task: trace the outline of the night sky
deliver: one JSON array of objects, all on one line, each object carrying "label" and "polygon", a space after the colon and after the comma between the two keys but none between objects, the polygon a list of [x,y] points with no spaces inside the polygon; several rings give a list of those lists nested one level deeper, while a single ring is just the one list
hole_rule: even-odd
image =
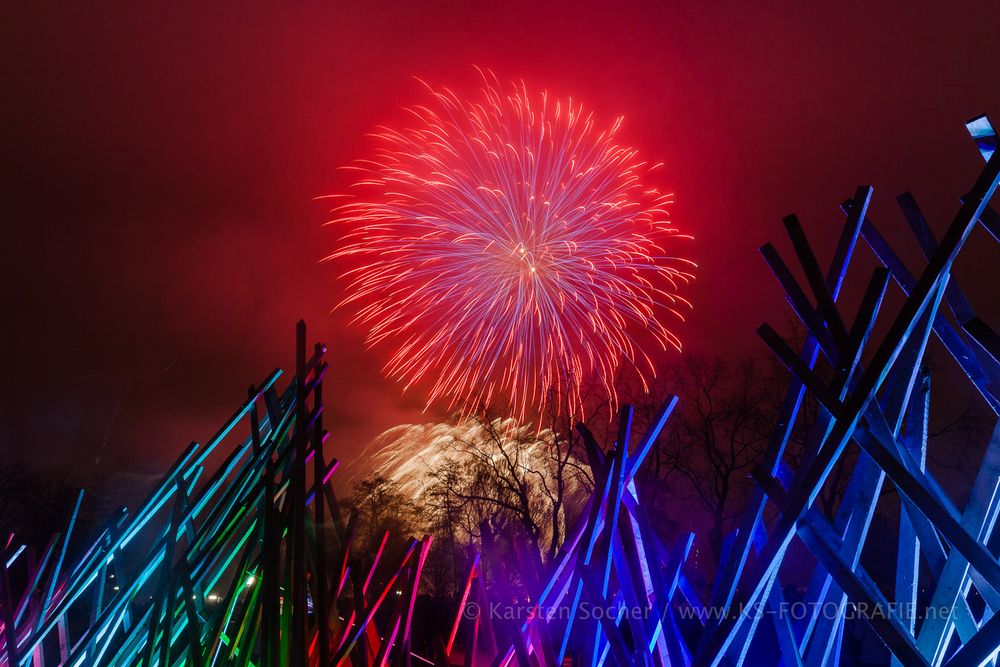
[{"label": "night sky", "polygon": [[[295,321],[306,318],[312,338],[327,341],[332,353],[326,393],[333,455],[353,452],[389,425],[443,419],[442,412],[421,413],[424,398],[380,377],[385,350],[363,351],[361,330],[346,325],[347,313],[329,311],[344,294],[334,265],[319,262],[337,243],[321,195],[343,192],[350,176],[337,168],[366,155],[372,126],[401,119],[400,106],[425,100],[413,76],[471,93],[478,84],[473,64],[583,102],[606,122],[624,114],[623,136],[653,162],[664,161],[657,184],[676,193],[673,220],[696,237],[686,252],[701,264],[698,281],[688,293],[696,308],[678,332],[693,350],[757,351],[762,347],[753,332],[760,321],[785,322],[787,309],[755,248],[770,239],[786,250],[779,219],[797,212],[826,261],[842,219],[836,206],[864,182],[876,186],[873,216],[915,258],[893,198],[911,188],[939,232],[983,165],[963,128],[965,119],[984,112],[1000,117],[996,46],[1000,4],[832,3],[824,9],[789,3],[608,3],[590,8],[523,3],[162,3],[110,3],[6,3],[0,18],[3,79],[5,312],[0,459],[70,464],[82,471],[150,473],[164,469],[190,440],[205,440],[274,366],[291,366]],[[992,283],[970,288],[979,274],[974,250],[957,272],[973,296],[996,295]],[[997,327],[996,310],[981,315]]]}]

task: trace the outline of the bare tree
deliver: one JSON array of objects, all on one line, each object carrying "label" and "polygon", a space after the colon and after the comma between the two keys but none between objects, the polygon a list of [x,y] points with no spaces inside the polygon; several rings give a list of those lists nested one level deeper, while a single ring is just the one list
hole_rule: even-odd
[{"label": "bare tree", "polygon": [[592,384],[584,387],[582,393],[583,404],[587,406],[586,414],[574,413],[569,407],[570,403],[566,396],[550,390],[546,417],[548,428],[539,435],[547,443],[547,470],[534,472],[540,489],[548,500],[551,537],[546,558],[547,563],[555,558],[565,539],[565,530],[577,519],[582,508],[581,500],[594,489],[593,474],[589,467],[581,462],[586,460],[582,439],[576,427],[577,423],[604,422],[608,408],[608,397],[601,396]]},{"label": "bare tree", "polygon": [[492,419],[486,413],[475,417],[481,427],[479,440],[462,443],[472,463],[469,485],[461,492],[467,501],[479,502],[491,506],[490,527],[496,535],[502,522],[516,525],[528,543],[535,566],[541,568],[542,561],[543,525],[547,512],[534,490],[541,474],[536,467],[534,448],[538,446],[538,440],[532,430],[519,427],[510,420]]},{"label": "bare tree", "polygon": [[[661,431],[654,441],[646,462],[637,472],[637,489],[640,501],[647,510],[651,520],[663,533],[673,533],[678,523],[671,514],[670,502],[674,495],[672,488],[678,476],[680,457],[676,444],[668,436],[669,428]],[[674,380],[675,374],[672,368],[667,368],[645,387],[635,382],[628,384],[622,395],[623,402],[633,408],[632,438],[642,437],[653,424],[666,400],[678,391]]]},{"label": "bare tree", "polygon": [[[356,534],[358,538],[353,552],[351,568],[355,572],[368,571],[372,566],[382,542],[386,538],[381,563],[398,562],[410,538],[416,531],[416,509],[412,501],[399,492],[394,482],[378,474],[374,474],[356,483],[345,508],[356,513]],[[384,571],[376,564],[374,581],[383,582],[391,572]]]},{"label": "bare tree", "polygon": [[[447,540],[455,545],[451,552],[460,554],[460,545],[482,542],[484,525],[498,541],[497,547],[514,553],[520,550],[530,562],[531,570],[539,573],[543,565],[554,557],[565,539],[567,515],[579,512],[579,505],[592,484],[585,466],[581,466],[575,453],[576,440],[565,438],[553,428],[538,429],[538,425],[522,425],[511,419],[495,418],[486,410],[470,418],[475,427],[464,429],[451,445],[455,450],[448,462],[429,473],[430,484],[421,495],[421,503],[426,506],[429,522],[448,536]],[[560,420],[573,421],[554,409],[547,415],[551,426],[558,427]]]},{"label": "bare tree", "polygon": [[723,537],[742,510],[742,501],[753,485],[749,472],[762,459],[775,424],[774,404],[773,400],[775,380],[769,368],[751,359],[730,360],[720,356],[686,355],[673,371],[669,380],[677,394],[683,397],[668,427],[666,445],[673,454],[669,464],[686,480],[687,486],[712,519],[707,538],[717,559],[721,555]]}]

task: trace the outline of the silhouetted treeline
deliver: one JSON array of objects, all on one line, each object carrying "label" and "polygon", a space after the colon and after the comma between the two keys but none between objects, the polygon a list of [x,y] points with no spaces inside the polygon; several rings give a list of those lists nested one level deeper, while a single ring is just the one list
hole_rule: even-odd
[{"label": "silhouetted treeline", "polygon": [[[387,530],[396,535],[431,533],[436,540],[423,577],[425,591],[445,597],[453,596],[468,570],[470,549],[483,549],[486,535],[493,554],[485,563],[504,563],[505,586],[526,595],[543,576],[575,522],[592,486],[586,455],[575,425],[579,417],[554,409],[540,421],[542,428],[510,429],[490,409],[473,416],[480,428],[459,430],[476,436],[451,442],[452,455],[423,473],[423,490],[415,495],[403,493],[389,471],[382,471],[355,485],[352,501],[371,543]],[[675,394],[682,398],[638,476],[639,494],[664,542],[670,544],[680,533],[695,532],[697,541],[688,566],[696,580],[700,574],[706,586],[724,550],[725,539],[737,526],[755,482],[753,472],[763,461],[776,427],[789,381],[787,372],[767,357],[755,358],[686,354],[647,387],[622,390],[619,401],[634,406],[633,446],[668,395]],[[949,423],[930,425],[929,465],[948,468],[962,489],[975,472],[969,462],[985,441],[987,421],[971,403],[953,406]],[[832,520],[858,457],[858,449],[849,449],[817,499],[820,509]],[[591,396],[585,422],[604,448],[611,446],[616,428],[606,397]],[[807,394],[785,450],[793,466],[802,455],[808,433],[820,409]],[[886,540],[893,539],[895,519],[876,516]],[[886,484],[882,494],[895,494],[894,487]]]},{"label": "silhouetted treeline", "polygon": [[0,466],[0,534],[5,545],[12,534],[15,541],[33,547],[38,552],[47,545],[53,534],[64,533],[81,491],[83,496],[69,552],[71,557],[76,548],[89,543],[110,518],[115,507],[105,479],[85,477],[68,467],[34,467],[20,463]]}]

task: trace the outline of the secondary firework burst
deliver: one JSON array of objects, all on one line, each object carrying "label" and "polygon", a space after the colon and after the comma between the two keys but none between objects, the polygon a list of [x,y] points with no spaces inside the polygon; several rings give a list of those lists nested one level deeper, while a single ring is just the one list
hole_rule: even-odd
[{"label": "secondary firework burst", "polygon": [[523,82],[506,86],[486,72],[478,99],[463,99],[448,89],[427,86],[429,102],[409,109],[412,121],[403,128],[378,128],[374,157],[351,166],[359,175],[352,193],[334,210],[334,223],[348,228],[331,258],[349,258],[354,264],[344,274],[350,282],[348,295],[340,305],[357,307],[355,321],[367,327],[367,344],[390,346],[391,354],[383,371],[410,387],[424,381],[429,389],[428,404],[440,400],[465,410],[484,405],[503,405],[518,417],[540,415],[553,395],[562,397],[564,409],[581,409],[581,384],[595,385],[616,402],[615,383],[626,372],[643,382],[656,371],[647,348],[682,348],[679,338],[664,324],[690,305],[677,292],[690,280],[694,263],[670,254],[678,234],[668,218],[672,196],[652,186],[648,173],[657,166],[641,160],[636,149],[619,143],[620,117],[605,128],[578,101],[554,99],[545,92],[531,94]]},{"label": "secondary firework burst", "polygon": [[[563,484],[561,507],[556,513],[561,524],[558,529],[565,535],[566,513],[576,516],[587,499],[589,485],[584,471],[585,463],[566,451],[566,442],[557,443],[558,436],[548,429],[537,430],[534,425],[517,423],[515,419],[478,416],[452,422],[398,425],[377,436],[347,468],[347,477],[357,482],[371,475],[376,475],[392,482],[398,492],[420,505],[433,501],[425,495],[441,483],[442,473],[449,469],[458,471],[458,479],[449,480],[450,489],[457,494],[478,495],[471,487],[484,482],[494,500],[518,505],[506,495],[524,481],[530,510],[551,519],[553,508],[552,490]],[[547,548],[553,536],[551,520],[538,522],[542,546]],[[479,518],[474,512],[461,524],[478,528]],[[560,462],[565,462],[565,467],[560,471]]]}]

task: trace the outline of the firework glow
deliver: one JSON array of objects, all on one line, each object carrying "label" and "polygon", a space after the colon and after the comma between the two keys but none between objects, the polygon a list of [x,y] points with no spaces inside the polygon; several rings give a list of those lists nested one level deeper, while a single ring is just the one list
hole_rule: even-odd
[{"label": "firework glow", "polygon": [[[457,464],[462,471],[474,477],[486,458],[509,463],[518,470],[517,475],[528,484],[529,505],[541,530],[541,544],[547,548],[552,538],[552,526],[548,521],[552,500],[543,489],[555,489],[559,483],[553,453],[553,442],[557,436],[549,429],[537,430],[532,425],[520,424],[511,418],[495,418],[488,421],[470,418],[451,423],[404,424],[389,429],[374,439],[348,468],[347,479],[357,482],[369,475],[378,475],[392,482],[403,496],[420,504],[425,503],[426,493],[440,480],[434,475],[451,463]],[[564,485],[564,510],[579,511],[591,489],[579,473],[583,464],[574,456],[568,455],[567,460],[571,462],[561,480]],[[565,513],[561,529],[565,531]],[[502,490],[501,484],[493,490]]]},{"label": "firework glow", "polygon": [[391,346],[384,373],[403,382],[405,390],[425,380],[429,387],[428,405],[440,399],[465,411],[485,405],[503,405],[515,416],[540,415],[555,395],[570,412],[582,409],[581,384],[591,382],[616,403],[615,382],[625,373],[633,373],[643,385],[656,372],[647,348],[681,348],[680,339],[663,323],[690,306],[677,292],[692,278],[693,262],[669,254],[678,235],[667,214],[673,196],[648,183],[649,172],[657,167],[639,159],[637,150],[618,141],[622,117],[604,128],[577,101],[530,93],[524,82],[503,87],[493,74],[484,73],[480,98],[465,100],[450,90],[428,87],[429,104],[408,109],[413,122],[403,129],[381,128],[373,135],[378,145],[374,157],[351,166],[359,175],[352,190],[333,211],[333,222],[348,228],[332,258],[347,258],[355,263],[344,274],[351,285],[340,306],[356,306],[355,322],[367,327],[366,344]]}]

